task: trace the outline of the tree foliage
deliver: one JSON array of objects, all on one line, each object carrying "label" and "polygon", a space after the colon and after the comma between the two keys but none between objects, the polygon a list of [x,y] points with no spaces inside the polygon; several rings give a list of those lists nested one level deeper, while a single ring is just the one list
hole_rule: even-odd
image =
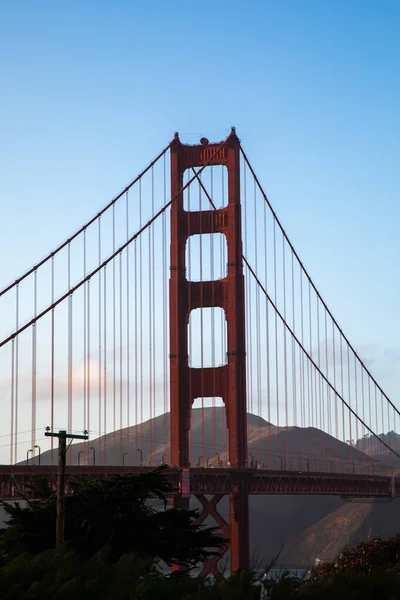
[{"label": "tree foliage", "polygon": [[[174,490],[161,467],[147,473],[116,476],[109,479],[77,480],[71,484],[72,492],[66,499],[65,539],[68,546],[84,559],[92,558],[102,547],[107,547],[110,561],[115,562],[125,554],[132,553],[139,557],[156,561],[163,560],[168,566],[177,565],[188,568],[218,553],[226,540],[217,535],[217,529],[194,524],[198,512],[167,507],[168,497]],[[0,560],[8,560],[25,552],[33,555],[55,547],[56,496],[40,482],[34,482],[32,491],[38,498],[27,501],[26,506],[16,503],[1,503],[9,516],[8,527],[0,537]]]},{"label": "tree foliage", "polygon": [[186,575],[178,577],[163,575],[155,569],[150,561],[143,561],[133,553],[121,556],[116,562],[112,562],[105,548],[86,561],[82,561],[77,553],[64,546],[32,556],[25,554],[15,558],[6,566],[0,569],[0,596],[2,600],[19,600],[23,598],[30,600],[209,600],[261,600],[261,587],[257,586],[251,573],[239,571],[226,580],[206,582]]},{"label": "tree foliage", "polygon": [[[346,550],[333,563],[323,563],[313,570],[308,580],[304,582],[292,582],[291,590],[286,594],[285,598],[298,598],[334,600],[394,600],[400,597],[400,535],[385,541],[378,539],[363,543],[353,550]],[[272,596],[272,600],[280,600],[281,596]],[[282,587],[278,586],[275,592],[279,593]]]}]

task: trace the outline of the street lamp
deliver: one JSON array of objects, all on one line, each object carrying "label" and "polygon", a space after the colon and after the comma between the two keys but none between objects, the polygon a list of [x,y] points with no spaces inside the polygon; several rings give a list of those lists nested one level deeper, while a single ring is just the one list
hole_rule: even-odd
[{"label": "street lamp", "polygon": [[138,452],[140,453],[140,466],[142,466],[143,460],[143,456],[142,449],[138,448],[137,451]]},{"label": "street lamp", "polygon": [[201,466],[201,459],[203,458],[201,454],[198,459],[198,464],[200,468]]},{"label": "street lamp", "polygon": [[93,465],[97,464],[96,463],[96,452],[94,447],[92,446],[88,449],[93,451]]},{"label": "street lamp", "polygon": [[41,461],[41,450],[40,446],[36,444],[36,445],[33,446],[33,448],[37,448],[39,453],[38,454],[38,463],[40,467]]},{"label": "street lamp", "polygon": [[85,452],[86,451],[82,450],[78,452],[78,467],[80,464],[80,459],[81,455],[85,453]]},{"label": "street lamp", "polygon": [[125,464],[125,456],[128,456],[128,452],[124,452],[122,456],[122,463],[124,467]]},{"label": "street lamp", "polygon": [[29,453],[33,452],[33,449],[29,449],[26,454],[26,463],[28,466],[29,462]]}]

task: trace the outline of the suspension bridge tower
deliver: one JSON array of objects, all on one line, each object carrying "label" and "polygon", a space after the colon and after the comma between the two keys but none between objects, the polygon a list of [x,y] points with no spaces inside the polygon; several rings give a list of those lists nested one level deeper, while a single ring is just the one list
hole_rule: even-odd
[{"label": "suspension bridge tower", "polygon": [[[202,496],[197,496],[203,506],[202,520],[211,514],[222,530],[222,534],[230,538],[231,570],[249,567],[249,529],[248,494],[245,477],[239,474],[246,468],[247,452],[246,394],[245,305],[242,251],[242,236],[240,190],[240,142],[233,127],[231,133],[223,144],[183,145],[176,134],[171,146],[171,196],[173,200],[171,207],[170,314],[170,391],[171,413],[171,464],[184,468],[189,467],[189,436],[192,404],[197,397],[221,397],[225,405],[229,440],[229,459],[231,468],[237,470],[237,485],[233,487],[230,496],[230,522],[229,525],[215,509],[222,495],[216,495],[211,501]],[[193,368],[189,366],[188,345],[188,328],[190,312],[196,308],[221,307],[224,311],[227,324],[228,352],[227,364],[219,367]],[[228,261],[226,277],[215,281],[188,281],[186,274],[185,251],[187,241],[190,235],[221,233],[226,237]],[[222,165],[227,169],[228,189],[228,205],[218,210],[187,211],[184,207],[184,174],[189,168],[193,174],[195,168],[206,168],[213,165]],[[217,571],[217,560],[204,565],[203,574]]]}]

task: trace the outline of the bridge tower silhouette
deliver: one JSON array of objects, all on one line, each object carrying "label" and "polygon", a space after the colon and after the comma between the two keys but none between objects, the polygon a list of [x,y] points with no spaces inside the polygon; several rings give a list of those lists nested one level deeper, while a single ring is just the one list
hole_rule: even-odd
[{"label": "bridge tower silhouette", "polygon": [[[176,199],[171,204],[170,313],[170,340],[171,464],[180,467],[189,467],[189,433],[192,402],[197,398],[220,396],[225,404],[229,436],[228,457],[232,468],[245,469],[247,457],[245,313],[240,188],[240,142],[233,127],[231,133],[222,149],[219,144],[185,145],[181,143],[177,133],[171,147],[171,197]],[[189,366],[188,342],[189,315],[193,309],[219,307],[225,311],[227,324],[228,350],[227,365],[195,368]],[[226,523],[216,510],[221,494],[209,501],[203,496],[198,497],[203,506],[202,520],[209,515],[213,516],[230,540],[231,570],[249,567],[249,518],[248,495],[243,481],[230,495],[230,525]],[[228,188],[228,206],[217,210],[185,211],[182,188],[185,170],[206,165],[221,165],[227,168]],[[185,249],[189,236],[220,233],[226,237],[228,261],[226,278],[215,281],[188,281],[186,276]],[[212,572],[217,568],[215,559],[204,565],[203,571]]]}]

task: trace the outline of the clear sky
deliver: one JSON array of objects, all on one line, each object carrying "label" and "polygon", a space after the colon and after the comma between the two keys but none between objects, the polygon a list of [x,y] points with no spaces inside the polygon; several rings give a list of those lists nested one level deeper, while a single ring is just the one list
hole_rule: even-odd
[{"label": "clear sky", "polygon": [[72,233],[130,181],[179,130],[182,141],[195,144],[203,134],[213,141],[223,139],[234,124],[242,143],[278,215],[318,288],[346,333],[397,404],[400,359],[399,282],[398,272],[400,216],[398,174],[400,151],[400,3],[396,0],[205,0],[201,2],[174,0],[92,0],[64,2],[0,0],[0,257],[0,289]]}]

